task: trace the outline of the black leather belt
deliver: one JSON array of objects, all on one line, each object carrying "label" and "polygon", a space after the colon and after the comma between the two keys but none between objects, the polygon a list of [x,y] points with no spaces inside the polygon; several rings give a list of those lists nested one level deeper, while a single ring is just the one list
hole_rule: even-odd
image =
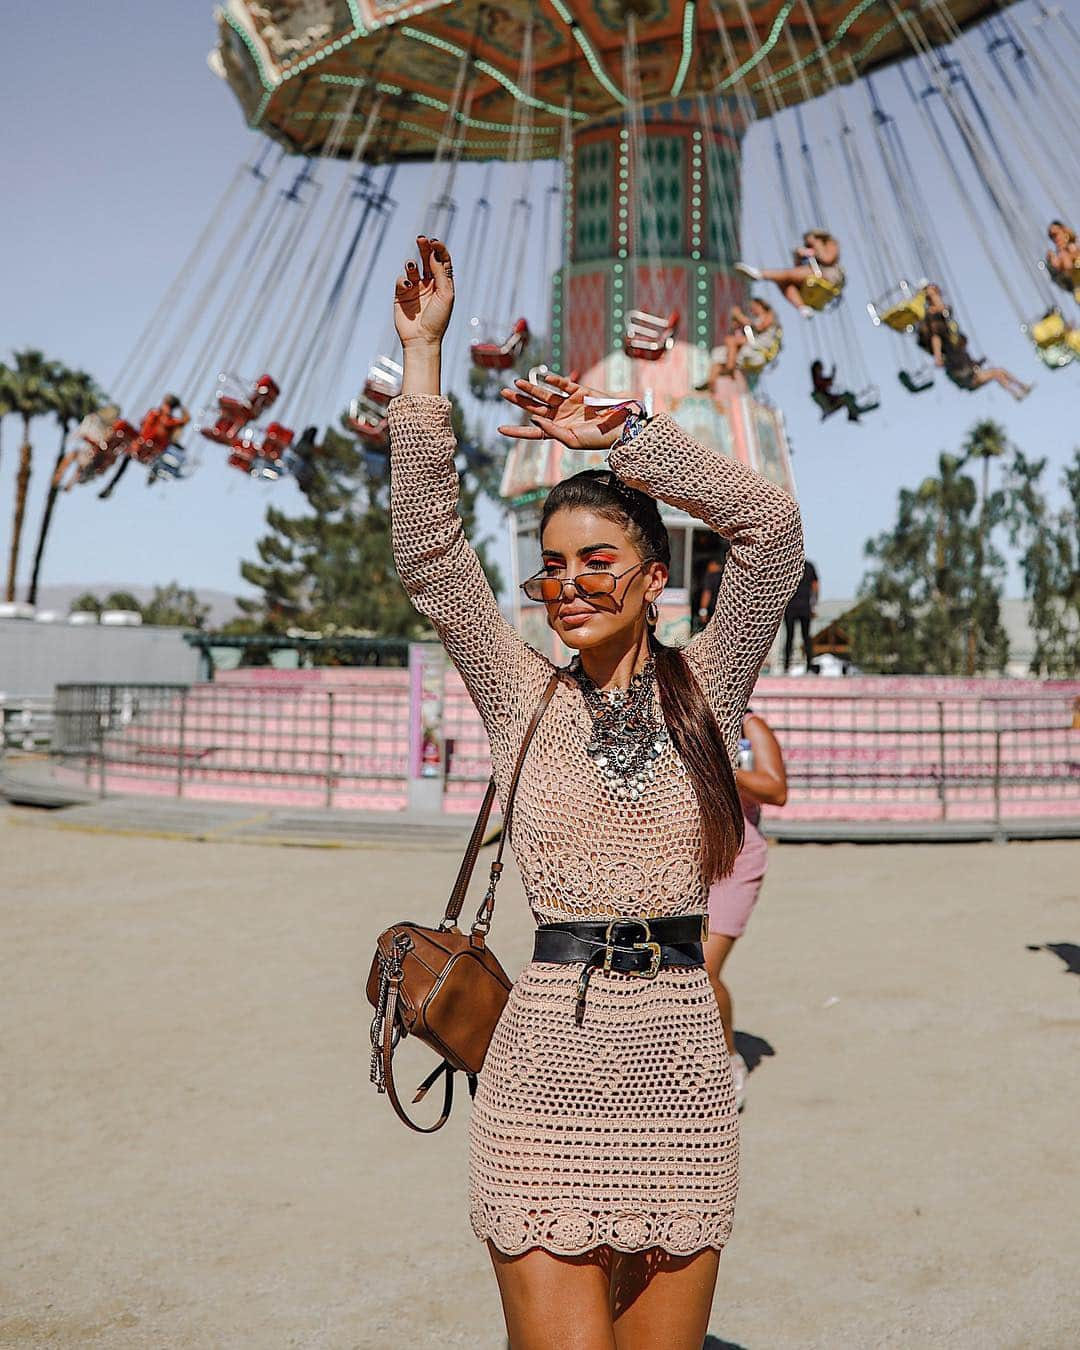
[{"label": "black leather belt", "polygon": [[610,921],[561,922],[539,926],[535,932],[533,958],[536,962],[583,965],[576,992],[575,1021],[580,1026],[583,1022],[588,985],[593,972],[598,969],[654,980],[661,969],[672,966],[701,967],[705,964],[702,943],[707,933],[706,915],[655,918],[617,918]]}]

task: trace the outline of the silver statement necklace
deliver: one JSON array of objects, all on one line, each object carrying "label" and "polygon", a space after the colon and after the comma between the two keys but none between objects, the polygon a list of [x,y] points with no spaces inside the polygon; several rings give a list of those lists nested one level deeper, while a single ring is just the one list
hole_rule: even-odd
[{"label": "silver statement necklace", "polygon": [[600,690],[582,669],[579,658],[574,658],[570,671],[578,683],[592,718],[592,733],[586,752],[617,798],[636,802],[656,776],[656,763],[669,743],[668,731],[654,707],[655,663],[651,657],[639,673],[633,676],[627,689]]}]

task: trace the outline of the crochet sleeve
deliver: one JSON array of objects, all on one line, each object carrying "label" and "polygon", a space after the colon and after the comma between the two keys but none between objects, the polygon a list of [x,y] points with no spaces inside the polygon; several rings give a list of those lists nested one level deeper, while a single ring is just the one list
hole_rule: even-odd
[{"label": "crochet sleeve", "polygon": [[787,603],[802,574],[804,552],[799,508],[791,496],[741,463],[691,439],[669,415],[659,415],[634,439],[611,450],[610,467],[623,481],[698,518],[728,541],[730,546],[712,619],[684,651],[716,716],[731,757],[735,758],[743,715],[761,667],[769,651]]},{"label": "crochet sleeve", "polygon": [[415,608],[431,620],[494,741],[513,732],[533,692],[538,694],[550,665],[528,645],[504,618],[478,558],[467,539],[457,507],[459,481],[454,462],[456,443],[450,420],[450,402],[434,395],[405,395],[391,401],[388,411],[391,457],[391,513],[393,552],[399,576]]}]

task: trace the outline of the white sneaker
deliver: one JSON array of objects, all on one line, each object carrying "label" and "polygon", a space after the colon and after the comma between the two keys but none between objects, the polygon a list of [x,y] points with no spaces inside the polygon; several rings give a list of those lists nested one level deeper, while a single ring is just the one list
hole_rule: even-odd
[{"label": "white sneaker", "polygon": [[746,1086],[749,1071],[745,1061],[740,1053],[736,1052],[730,1056],[730,1060],[736,1108],[740,1112],[745,1108]]},{"label": "white sneaker", "polygon": [[800,306],[799,311],[800,315],[805,319],[811,319],[815,317],[815,312],[813,308],[809,306]]},{"label": "white sneaker", "polygon": [[762,270],[739,260],[735,265],[735,270],[748,277],[753,280],[759,281],[763,279]]}]

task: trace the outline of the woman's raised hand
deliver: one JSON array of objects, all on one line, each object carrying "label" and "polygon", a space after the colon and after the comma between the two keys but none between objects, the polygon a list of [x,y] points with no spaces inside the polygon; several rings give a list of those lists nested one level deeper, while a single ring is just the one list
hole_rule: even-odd
[{"label": "woman's raised hand", "polygon": [[543,381],[559,392],[552,392],[522,379],[515,380],[514,388],[502,388],[501,398],[528,414],[531,422],[515,425],[501,425],[497,430],[508,438],[538,440],[552,438],[572,448],[605,449],[613,445],[620,435],[628,412],[634,401],[629,395],[626,402],[616,407],[588,407],[585,402],[587,397],[608,398],[605,394],[559,375],[546,373]]},{"label": "woman's raised hand", "polygon": [[403,348],[422,346],[439,346],[450,322],[455,297],[451,257],[445,244],[438,240],[420,236],[416,239],[421,262],[408,260],[395,285],[394,308],[395,326]]}]

